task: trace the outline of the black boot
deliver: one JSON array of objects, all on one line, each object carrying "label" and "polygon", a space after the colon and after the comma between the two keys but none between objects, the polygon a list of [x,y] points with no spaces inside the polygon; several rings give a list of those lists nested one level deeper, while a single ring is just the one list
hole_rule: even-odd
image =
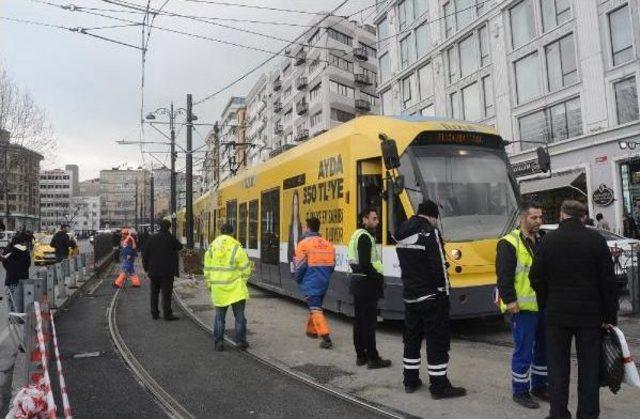
[{"label": "black boot", "polygon": [[538,402],[532,399],[531,395],[528,393],[517,395],[513,394],[513,400],[518,404],[526,408],[531,409],[538,409],[540,406]]},{"label": "black boot", "polygon": [[430,391],[433,399],[444,399],[462,397],[466,395],[466,389],[462,387],[453,387],[447,379],[446,382],[442,384],[436,384],[432,383],[430,386]]},{"label": "black boot", "polygon": [[373,360],[369,360],[367,363],[367,368],[370,369],[378,369],[390,367],[392,363],[391,360],[389,360],[383,359],[379,357]]},{"label": "black boot", "polygon": [[409,394],[412,393],[413,393],[423,385],[422,380],[418,378],[418,380],[416,384],[410,385],[406,385],[405,383],[405,392]]}]

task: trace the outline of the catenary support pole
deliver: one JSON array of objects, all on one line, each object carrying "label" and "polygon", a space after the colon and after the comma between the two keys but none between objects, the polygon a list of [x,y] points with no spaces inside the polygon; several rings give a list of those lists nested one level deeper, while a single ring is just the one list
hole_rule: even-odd
[{"label": "catenary support pole", "polygon": [[192,249],[194,245],[193,228],[193,204],[192,199],[193,195],[192,162],[192,133],[193,127],[192,123],[193,119],[192,108],[192,95],[187,93],[187,113],[186,117],[187,129],[186,156],[186,224],[187,248]]}]

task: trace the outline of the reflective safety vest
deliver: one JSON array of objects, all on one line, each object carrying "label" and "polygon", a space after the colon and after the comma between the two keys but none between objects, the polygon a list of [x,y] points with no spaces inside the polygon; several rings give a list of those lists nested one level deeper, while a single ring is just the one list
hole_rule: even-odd
[{"label": "reflective safety vest", "polygon": [[210,291],[212,304],[217,307],[225,307],[242,300],[249,299],[247,282],[252,272],[253,266],[241,244],[231,236],[225,235],[219,235],[211,244],[204,257],[204,271],[206,284]]},{"label": "reflective safety vest", "polygon": [[371,264],[378,273],[383,274],[383,264],[379,255],[374,237],[365,229],[357,229],[351,237],[349,243],[347,256],[349,265],[359,265],[358,248],[358,243],[361,236],[366,235],[371,241]]},{"label": "reflective safety vest", "polygon": [[[526,245],[521,237],[520,230],[516,229],[502,238],[512,245],[516,252],[516,258],[517,262],[514,280],[514,286],[516,293],[518,306],[520,310],[537,312],[539,311],[535,292],[531,286],[529,278],[529,272],[532,265],[533,259]],[[500,308],[503,313],[507,310],[506,304],[500,299]]]}]

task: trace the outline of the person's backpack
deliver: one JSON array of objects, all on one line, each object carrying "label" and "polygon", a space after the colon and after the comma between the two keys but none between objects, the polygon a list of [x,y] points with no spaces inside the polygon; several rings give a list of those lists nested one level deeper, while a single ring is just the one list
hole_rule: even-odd
[{"label": "person's backpack", "polygon": [[614,330],[609,328],[605,328],[602,335],[601,348],[600,371],[600,387],[608,387],[615,395],[620,389],[624,374],[624,365],[621,345],[618,337]]}]

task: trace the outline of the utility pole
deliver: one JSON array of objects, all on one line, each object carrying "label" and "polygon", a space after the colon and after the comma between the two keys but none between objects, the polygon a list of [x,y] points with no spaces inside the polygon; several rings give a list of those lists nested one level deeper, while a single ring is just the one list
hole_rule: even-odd
[{"label": "utility pole", "polygon": [[193,249],[194,245],[193,228],[193,206],[192,199],[193,195],[192,162],[192,133],[193,127],[192,123],[193,119],[192,108],[192,95],[187,93],[187,110],[186,117],[187,131],[186,154],[186,225],[187,247],[189,249]]},{"label": "utility pole", "polygon": [[135,211],[134,220],[135,230],[138,231],[139,229],[138,208],[138,204],[139,184],[139,176],[140,175],[136,174],[135,193],[135,208],[134,213]]},{"label": "utility pole", "polygon": [[176,200],[176,179],[175,164],[176,160],[175,143],[175,118],[173,102],[172,101],[170,108],[170,131],[171,129],[170,140],[171,165],[170,182],[171,193],[170,202],[170,207],[172,226],[172,233],[175,238],[177,230],[176,207],[177,207]]},{"label": "utility pole", "polygon": [[155,227],[155,217],[154,194],[154,175],[153,164],[151,168],[150,189],[150,231],[151,235],[154,231]]}]

